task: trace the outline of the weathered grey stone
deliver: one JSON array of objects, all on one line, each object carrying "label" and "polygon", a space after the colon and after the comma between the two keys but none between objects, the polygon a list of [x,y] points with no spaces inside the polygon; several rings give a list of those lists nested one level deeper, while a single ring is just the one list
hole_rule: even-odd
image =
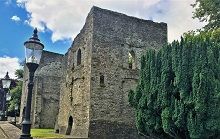
[{"label": "weathered grey stone", "polygon": [[[167,42],[167,25],[164,23],[155,23],[152,21],[144,20],[118,13],[96,7],[93,7],[86,20],[84,27],[74,40],[74,43],[65,56],[66,62],[62,69],[66,69],[61,86],[60,105],[59,113],[55,129],[64,134],[68,131],[68,120],[73,118],[73,125],[71,131],[71,135],[87,138],[138,138],[137,132],[135,126],[135,115],[134,110],[128,105],[128,94],[129,90],[134,88],[138,80],[138,74],[140,66],[140,59],[142,54],[149,48],[157,49]],[[135,56],[134,57],[133,69],[129,69],[129,65],[128,60],[129,52],[133,52]],[[81,65],[76,65],[77,53],[80,48],[82,55],[82,61]],[[100,84],[100,78],[103,74],[104,78],[104,83]]]},{"label": "weathered grey stone", "polygon": [[[134,89],[138,80],[140,65],[140,58],[148,48],[157,49],[167,43],[167,25],[164,23],[156,23],[152,21],[140,19],[111,11],[103,9],[97,7],[93,7],[88,15],[84,26],[74,40],[72,45],[64,56],[55,54],[54,55],[49,52],[44,52],[43,59],[36,74],[32,108],[33,106],[32,117],[34,127],[43,127],[54,125],[55,117],[57,116],[55,130],[60,133],[73,135],[74,137],[95,139],[110,138],[123,139],[121,138],[134,139],[139,138],[135,125],[135,114],[133,109],[129,106],[128,99],[128,93],[130,89]],[[25,100],[25,95],[26,86],[24,86],[22,100]],[[25,74],[25,82],[29,75]],[[59,109],[58,116],[56,114]]]},{"label": "weathered grey stone", "polygon": [[[54,128],[56,119],[58,113],[59,105],[60,85],[61,81],[61,77],[63,77],[63,73],[61,68],[63,57],[63,55],[51,52],[45,51],[43,51],[42,57],[38,68],[36,72],[35,71],[34,85],[32,99],[32,110],[31,115],[32,127],[39,128]],[[24,83],[22,93],[20,119],[20,123],[22,122],[23,116],[23,109],[26,103],[27,91],[28,75],[28,71],[27,67],[25,67],[24,72]]]}]

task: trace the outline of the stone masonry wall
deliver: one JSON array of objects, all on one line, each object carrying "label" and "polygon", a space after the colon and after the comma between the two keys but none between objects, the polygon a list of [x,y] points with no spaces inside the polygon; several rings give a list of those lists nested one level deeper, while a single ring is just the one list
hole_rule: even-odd
[{"label": "stone masonry wall", "polygon": [[[45,51],[43,51],[42,57],[38,68],[36,72],[35,72],[33,93],[32,96],[32,108],[31,115],[32,127],[39,128],[54,128],[56,119],[58,113],[59,101],[60,87],[60,83],[62,75],[61,67],[61,63],[63,59],[63,55],[51,52]],[[28,71],[27,67],[25,67],[24,74],[24,82],[22,94],[21,109],[20,116],[22,117],[23,111],[23,109],[26,103],[27,91],[28,75]],[[21,119],[20,117],[20,123],[22,120],[22,118]]]},{"label": "stone masonry wall", "polygon": [[[135,114],[132,108],[128,104],[128,93],[130,89],[134,89],[137,83],[141,57],[147,49],[151,48],[156,49],[167,43],[167,25],[164,23],[155,23],[152,21],[144,20],[132,17],[126,15],[95,7],[91,11],[93,14],[93,40],[91,68],[91,82],[90,103],[91,107],[90,112],[90,119],[89,138],[138,138],[137,132],[135,126]],[[134,52],[134,61],[133,68],[129,70],[128,57],[130,52]],[[101,76],[104,76],[104,84],[100,84]]]},{"label": "stone masonry wall", "polygon": [[[128,93],[130,89],[134,89],[138,80],[140,65],[140,59],[146,50],[150,48],[157,49],[167,42],[167,25],[164,23],[155,23],[152,21],[145,20],[106,10],[97,7],[93,7],[90,12],[83,28],[77,36],[65,56],[47,51],[44,51],[42,57],[39,67],[35,73],[31,117],[33,127],[44,128],[50,128],[55,126],[55,130],[61,133],[74,135],[74,137],[95,139],[102,138],[129,138],[134,139],[139,138],[135,125],[135,113],[128,103]],[[27,66],[24,70],[24,82],[22,94],[21,109],[21,118],[23,113],[23,109],[26,103],[27,92],[28,74]],[[132,54],[132,68],[129,68],[129,53]]]},{"label": "stone masonry wall", "polygon": [[27,96],[27,91],[28,77],[29,75],[28,70],[26,66],[24,66],[24,74],[23,79],[22,92],[21,99],[20,110],[19,123],[22,123],[24,117],[22,116],[24,116],[24,112],[25,110],[24,109],[26,104]]},{"label": "stone masonry wall", "polygon": [[[90,12],[86,20],[84,27],[74,40],[71,47],[65,55],[62,65],[63,77],[61,83],[59,113],[56,125],[55,130],[63,134],[69,134],[79,138],[89,138],[93,139],[102,138],[129,138],[133,139],[140,138],[138,137],[135,125],[135,113],[128,103],[128,93],[130,89],[134,89],[137,83],[141,56],[146,50],[150,48],[157,49],[167,42],[167,25],[164,23],[155,23],[152,21],[144,20],[118,13],[96,7],[93,7]],[[132,69],[129,68],[128,58],[129,56],[129,52],[133,54],[133,60]],[[79,48],[81,51],[81,64],[77,64]]]},{"label": "stone masonry wall", "polygon": [[[90,89],[90,85],[91,63],[91,58],[92,32],[92,23],[93,21],[90,15],[86,18],[86,22],[83,28],[74,40],[74,42],[71,47],[65,55],[65,61],[62,68],[65,74],[61,84],[60,105],[59,113],[55,130],[59,130],[60,133],[67,134],[70,130],[69,134],[73,135],[77,137],[88,137],[89,119],[89,107],[90,99],[89,101]],[[81,52],[81,64],[77,64],[77,57],[80,50]],[[71,116],[73,119],[73,124],[69,126],[70,118]]]}]

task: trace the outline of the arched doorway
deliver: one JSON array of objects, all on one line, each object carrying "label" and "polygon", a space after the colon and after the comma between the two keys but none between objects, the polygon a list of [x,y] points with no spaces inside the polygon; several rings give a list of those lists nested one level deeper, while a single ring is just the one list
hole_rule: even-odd
[{"label": "arched doorway", "polygon": [[74,117],[70,116],[68,122],[68,127],[66,131],[66,135],[70,135],[71,133],[72,128],[73,124],[73,118]]}]

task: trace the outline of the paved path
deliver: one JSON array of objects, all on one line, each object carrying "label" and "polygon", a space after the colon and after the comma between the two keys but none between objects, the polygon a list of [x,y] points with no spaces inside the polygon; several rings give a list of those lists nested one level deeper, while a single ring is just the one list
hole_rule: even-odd
[{"label": "paved path", "polygon": [[7,122],[1,121],[0,122],[0,139],[17,139],[19,138],[21,133],[20,129],[19,129],[13,125]]},{"label": "paved path", "polygon": [[8,138],[6,134],[4,132],[2,128],[0,126],[0,139],[7,139]]}]

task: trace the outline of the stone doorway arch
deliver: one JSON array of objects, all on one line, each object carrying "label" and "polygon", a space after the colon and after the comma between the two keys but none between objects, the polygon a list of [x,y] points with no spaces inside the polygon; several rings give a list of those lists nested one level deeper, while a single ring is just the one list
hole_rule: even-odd
[{"label": "stone doorway arch", "polygon": [[73,118],[74,117],[70,116],[68,122],[68,126],[66,131],[66,135],[70,135],[71,133],[72,128],[73,124]]}]

